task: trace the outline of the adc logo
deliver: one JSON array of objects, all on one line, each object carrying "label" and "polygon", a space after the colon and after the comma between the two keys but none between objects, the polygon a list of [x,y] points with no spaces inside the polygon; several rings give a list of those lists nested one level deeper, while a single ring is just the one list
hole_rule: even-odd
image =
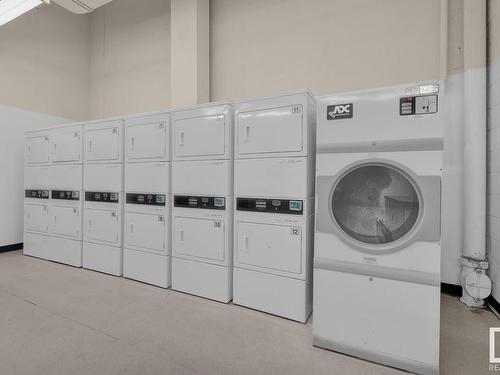
[{"label": "adc logo", "polygon": [[339,104],[331,105],[327,107],[327,120],[334,120],[352,118],[353,116],[353,103],[345,103],[343,104]]}]

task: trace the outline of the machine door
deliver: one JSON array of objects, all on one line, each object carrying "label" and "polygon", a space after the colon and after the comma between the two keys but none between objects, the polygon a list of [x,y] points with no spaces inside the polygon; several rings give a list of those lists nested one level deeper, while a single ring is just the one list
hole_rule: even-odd
[{"label": "machine door", "polygon": [[274,270],[297,275],[302,273],[302,253],[303,249],[302,230],[300,227],[244,222],[239,222],[237,229],[237,261],[239,265],[270,270]]},{"label": "machine door", "polygon": [[415,186],[407,175],[403,172],[387,165],[361,165],[353,168],[341,177],[336,184],[331,195],[331,210],[335,222],[345,240],[373,250],[387,250],[390,244],[407,237],[416,226],[419,216],[420,207],[418,194]]},{"label": "machine door", "polygon": [[174,123],[174,152],[176,157],[213,156],[224,155],[226,151],[226,147],[225,143],[226,137],[226,121],[224,115],[209,116],[176,120]]},{"label": "machine door", "polygon": [[25,231],[34,232],[44,233],[48,233],[49,219],[49,213],[48,206],[46,205],[25,204],[24,209],[25,223]]},{"label": "machine door", "polygon": [[174,223],[174,250],[175,255],[186,256],[193,258],[197,258],[201,260],[221,262],[225,262],[225,226],[223,221],[207,219],[176,217]]},{"label": "machine door", "polygon": [[298,152],[303,150],[303,109],[302,105],[297,105],[239,113],[237,122],[238,140],[238,153],[243,154],[275,153],[286,152]]},{"label": "machine door", "polygon": [[34,136],[26,138],[25,143],[25,150],[24,154],[25,158],[25,163],[30,164],[45,163],[49,162],[49,137],[46,135],[41,135],[39,136]]},{"label": "machine door", "polygon": [[168,148],[167,123],[155,121],[136,125],[127,126],[126,135],[127,160],[134,160],[138,161],[142,159],[162,159],[168,156]]},{"label": "machine door", "polygon": [[129,212],[126,213],[125,236],[125,242],[126,246],[142,248],[158,252],[165,252],[167,235],[168,231],[166,218],[164,214],[153,213]]},{"label": "machine door", "polygon": [[94,161],[111,162],[120,161],[121,156],[120,153],[122,140],[120,134],[120,129],[117,125],[116,127],[110,127],[99,129],[90,129],[85,131],[85,138],[86,148],[85,161]]},{"label": "machine door", "polygon": [[82,140],[81,129],[69,128],[63,128],[52,131],[50,140],[52,147],[52,155],[51,160],[54,162],[77,162],[81,161],[82,153]]},{"label": "machine door", "polygon": [[80,237],[81,225],[82,225],[81,218],[81,209],[77,207],[63,206],[54,206],[54,204],[51,208],[51,221],[50,226],[51,228],[50,233],[54,235],[73,238],[77,239]]},{"label": "machine door", "polygon": [[118,210],[110,209],[105,209],[85,208],[85,217],[84,221],[85,225],[85,239],[97,241],[112,244],[119,244],[120,226],[119,214]]}]

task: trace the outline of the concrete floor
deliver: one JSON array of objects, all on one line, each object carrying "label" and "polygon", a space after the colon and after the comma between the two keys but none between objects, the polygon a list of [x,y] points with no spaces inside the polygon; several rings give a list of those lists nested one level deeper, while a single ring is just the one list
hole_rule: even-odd
[{"label": "concrete floor", "polygon": [[[403,372],[311,346],[311,327],[230,304],[225,305],[196,297],[86,270],[78,269],[24,256],[20,251],[0,254],[0,374],[18,375],[129,374],[289,374],[340,374],[399,374]],[[492,374],[488,370],[488,327],[500,325],[500,321],[488,310],[470,309],[460,304],[456,297],[442,296],[442,313],[441,374]]]}]

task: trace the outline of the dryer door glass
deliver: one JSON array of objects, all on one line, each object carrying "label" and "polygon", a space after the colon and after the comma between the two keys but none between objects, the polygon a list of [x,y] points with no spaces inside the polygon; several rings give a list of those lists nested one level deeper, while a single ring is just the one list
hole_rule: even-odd
[{"label": "dryer door glass", "polygon": [[396,241],[409,233],[416,224],[419,214],[419,198],[414,186],[407,177],[395,169],[382,165],[365,165],[352,170],[342,177],[336,186],[332,196],[332,210],[334,218],[341,229],[350,237],[358,241],[368,244],[386,244]]}]

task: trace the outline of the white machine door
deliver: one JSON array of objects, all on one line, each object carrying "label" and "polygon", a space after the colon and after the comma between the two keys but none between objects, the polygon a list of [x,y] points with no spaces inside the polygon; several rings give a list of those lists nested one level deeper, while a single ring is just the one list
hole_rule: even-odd
[{"label": "white machine door", "polygon": [[41,163],[45,163],[49,162],[49,138],[46,134],[42,136],[38,136],[26,138],[25,143],[25,163],[32,164]]},{"label": "white machine door", "polygon": [[167,225],[165,215],[156,213],[126,212],[125,244],[128,246],[143,248],[159,252],[164,252],[166,249]]},{"label": "white machine door", "polygon": [[217,115],[213,116],[209,116],[176,120],[174,124],[174,141],[175,139],[174,151],[176,157],[211,156],[224,155],[226,146],[225,144],[226,122],[224,115]]},{"label": "white machine door", "polygon": [[292,274],[301,274],[302,270],[302,253],[303,249],[302,238],[302,229],[299,227],[243,222],[239,222],[237,232],[237,260],[240,265],[245,265],[253,267],[279,271]]},{"label": "white machine door", "polygon": [[44,233],[48,233],[48,227],[49,221],[48,216],[49,212],[48,210],[48,206],[44,205],[35,205],[27,204],[24,206],[25,224],[25,231],[30,231]]},{"label": "white machine door", "polygon": [[165,122],[154,122],[135,125],[127,126],[126,135],[127,159],[130,160],[137,160],[155,158],[161,159],[166,157],[168,148],[167,130],[167,126]]},{"label": "white machine door", "polygon": [[174,225],[174,252],[178,255],[182,255],[211,261],[224,262],[225,258],[225,227],[223,221],[207,219],[190,218],[176,217]]},{"label": "white machine door", "polygon": [[118,211],[119,210],[86,208],[85,213],[85,235],[86,239],[115,244],[119,243],[119,235],[120,231],[119,229],[120,223]]},{"label": "white machine door", "polygon": [[239,113],[237,122],[238,132],[238,153],[243,154],[273,153],[286,152],[295,152],[302,151],[303,147],[303,106],[297,105]]},{"label": "white machine door", "polygon": [[60,206],[51,206],[51,234],[67,237],[75,238],[79,238],[80,234],[81,226],[81,211],[78,207]]},{"label": "white machine door", "polygon": [[52,161],[57,162],[77,162],[81,161],[82,142],[81,137],[81,131],[69,128],[56,129],[51,133],[52,155]]},{"label": "white machine door", "polygon": [[86,153],[85,159],[88,161],[105,161],[107,162],[120,161],[120,144],[121,140],[120,135],[120,129],[117,127],[107,127],[109,128],[87,130],[85,133]]}]

